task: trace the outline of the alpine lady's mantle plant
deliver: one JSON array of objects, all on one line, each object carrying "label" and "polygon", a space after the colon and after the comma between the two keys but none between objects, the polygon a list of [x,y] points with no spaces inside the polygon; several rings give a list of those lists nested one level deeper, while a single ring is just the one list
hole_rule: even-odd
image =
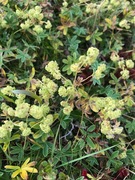
[{"label": "alpine lady's mantle plant", "polygon": [[[29,178],[41,180],[44,179],[82,179],[86,178],[95,179],[116,179],[121,169],[126,169],[126,178],[134,179],[134,138],[135,129],[134,116],[135,64],[135,51],[134,47],[135,39],[135,33],[134,29],[135,21],[135,4],[133,1],[123,0],[118,1],[114,0],[88,1],[90,0],[60,1],[45,1],[41,0],[29,1],[25,0],[16,2],[8,0],[6,1],[1,1],[0,12],[0,69],[1,73],[0,82],[0,111],[1,115],[0,130],[0,152],[1,156],[0,165],[0,177],[8,179],[28,179],[28,171],[30,173]],[[86,170],[85,177],[80,175],[84,168]],[[32,162],[28,163],[31,157]]]}]

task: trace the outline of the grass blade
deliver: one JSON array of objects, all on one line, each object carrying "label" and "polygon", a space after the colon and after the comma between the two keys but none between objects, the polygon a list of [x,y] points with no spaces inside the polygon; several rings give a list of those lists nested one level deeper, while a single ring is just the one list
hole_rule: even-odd
[{"label": "grass blade", "polygon": [[32,92],[31,91],[23,90],[13,90],[12,92],[15,94],[24,94],[31,97],[35,99],[41,104],[42,100],[41,98]]},{"label": "grass blade", "polygon": [[59,165],[57,168],[70,164],[74,162],[76,162],[89,157],[92,156],[94,156],[95,155],[103,152],[113,148],[118,145],[114,145],[114,146],[109,147],[96,152],[89,154],[86,155],[79,158],[75,159],[63,164]]}]

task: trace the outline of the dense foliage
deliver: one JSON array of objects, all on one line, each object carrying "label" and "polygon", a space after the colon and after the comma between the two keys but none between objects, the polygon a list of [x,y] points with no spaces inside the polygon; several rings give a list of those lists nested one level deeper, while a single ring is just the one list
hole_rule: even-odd
[{"label": "dense foliage", "polygon": [[81,180],[85,179],[98,180],[135,180],[135,175],[134,169],[135,161],[135,147],[134,143],[135,131],[135,98],[134,94],[135,88],[135,2],[131,0],[62,0],[0,0],[0,99],[0,180],[19,180],[23,179],[38,180],[69,180]]}]

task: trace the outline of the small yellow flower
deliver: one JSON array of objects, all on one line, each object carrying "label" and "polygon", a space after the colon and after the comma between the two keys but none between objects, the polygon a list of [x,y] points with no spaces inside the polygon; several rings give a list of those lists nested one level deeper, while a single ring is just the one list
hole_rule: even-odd
[{"label": "small yellow flower", "polygon": [[36,162],[34,161],[29,163],[30,159],[29,157],[27,160],[26,158],[26,160],[22,165],[21,167],[17,166],[7,165],[5,167],[6,169],[10,169],[15,170],[12,174],[12,176],[10,177],[14,178],[18,176],[20,173],[21,178],[24,180],[28,180],[28,172],[33,173],[38,173],[38,170],[37,169],[32,167],[33,166],[35,166]]}]

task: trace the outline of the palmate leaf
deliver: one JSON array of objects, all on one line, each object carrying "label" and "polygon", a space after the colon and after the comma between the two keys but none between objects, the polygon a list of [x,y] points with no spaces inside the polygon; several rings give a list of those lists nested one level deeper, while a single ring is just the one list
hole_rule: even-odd
[{"label": "palmate leaf", "polygon": [[73,52],[73,53],[77,51],[78,47],[78,46],[81,41],[77,39],[77,36],[73,36],[73,38],[71,39],[69,39],[69,45],[70,45],[68,49],[69,51]]},{"label": "palmate leaf", "polygon": [[25,52],[18,49],[17,48],[17,53],[18,53],[16,57],[18,59],[20,59],[22,63],[26,62],[26,60],[28,60],[32,57],[30,56],[26,53]]},{"label": "palmate leaf", "polygon": [[131,123],[131,121],[127,122],[126,126],[125,126],[128,130],[128,132],[129,134],[133,132],[135,132],[135,121],[134,119]]},{"label": "palmate leaf", "polygon": [[120,98],[120,94],[117,92],[116,91],[116,90],[109,85],[106,87],[101,86],[99,90],[96,91],[100,94],[105,94],[110,97],[115,99]]},{"label": "palmate leaf", "polygon": [[75,31],[74,30],[74,34],[77,34],[78,36],[82,35],[86,35],[87,31],[88,30],[83,27],[74,27]]},{"label": "palmate leaf", "polygon": [[68,76],[69,75],[73,72],[70,70],[70,66],[74,63],[78,61],[78,55],[75,51],[71,57],[71,55],[67,56],[67,59],[63,59],[62,62],[65,64],[62,69],[63,72],[67,71]]}]

